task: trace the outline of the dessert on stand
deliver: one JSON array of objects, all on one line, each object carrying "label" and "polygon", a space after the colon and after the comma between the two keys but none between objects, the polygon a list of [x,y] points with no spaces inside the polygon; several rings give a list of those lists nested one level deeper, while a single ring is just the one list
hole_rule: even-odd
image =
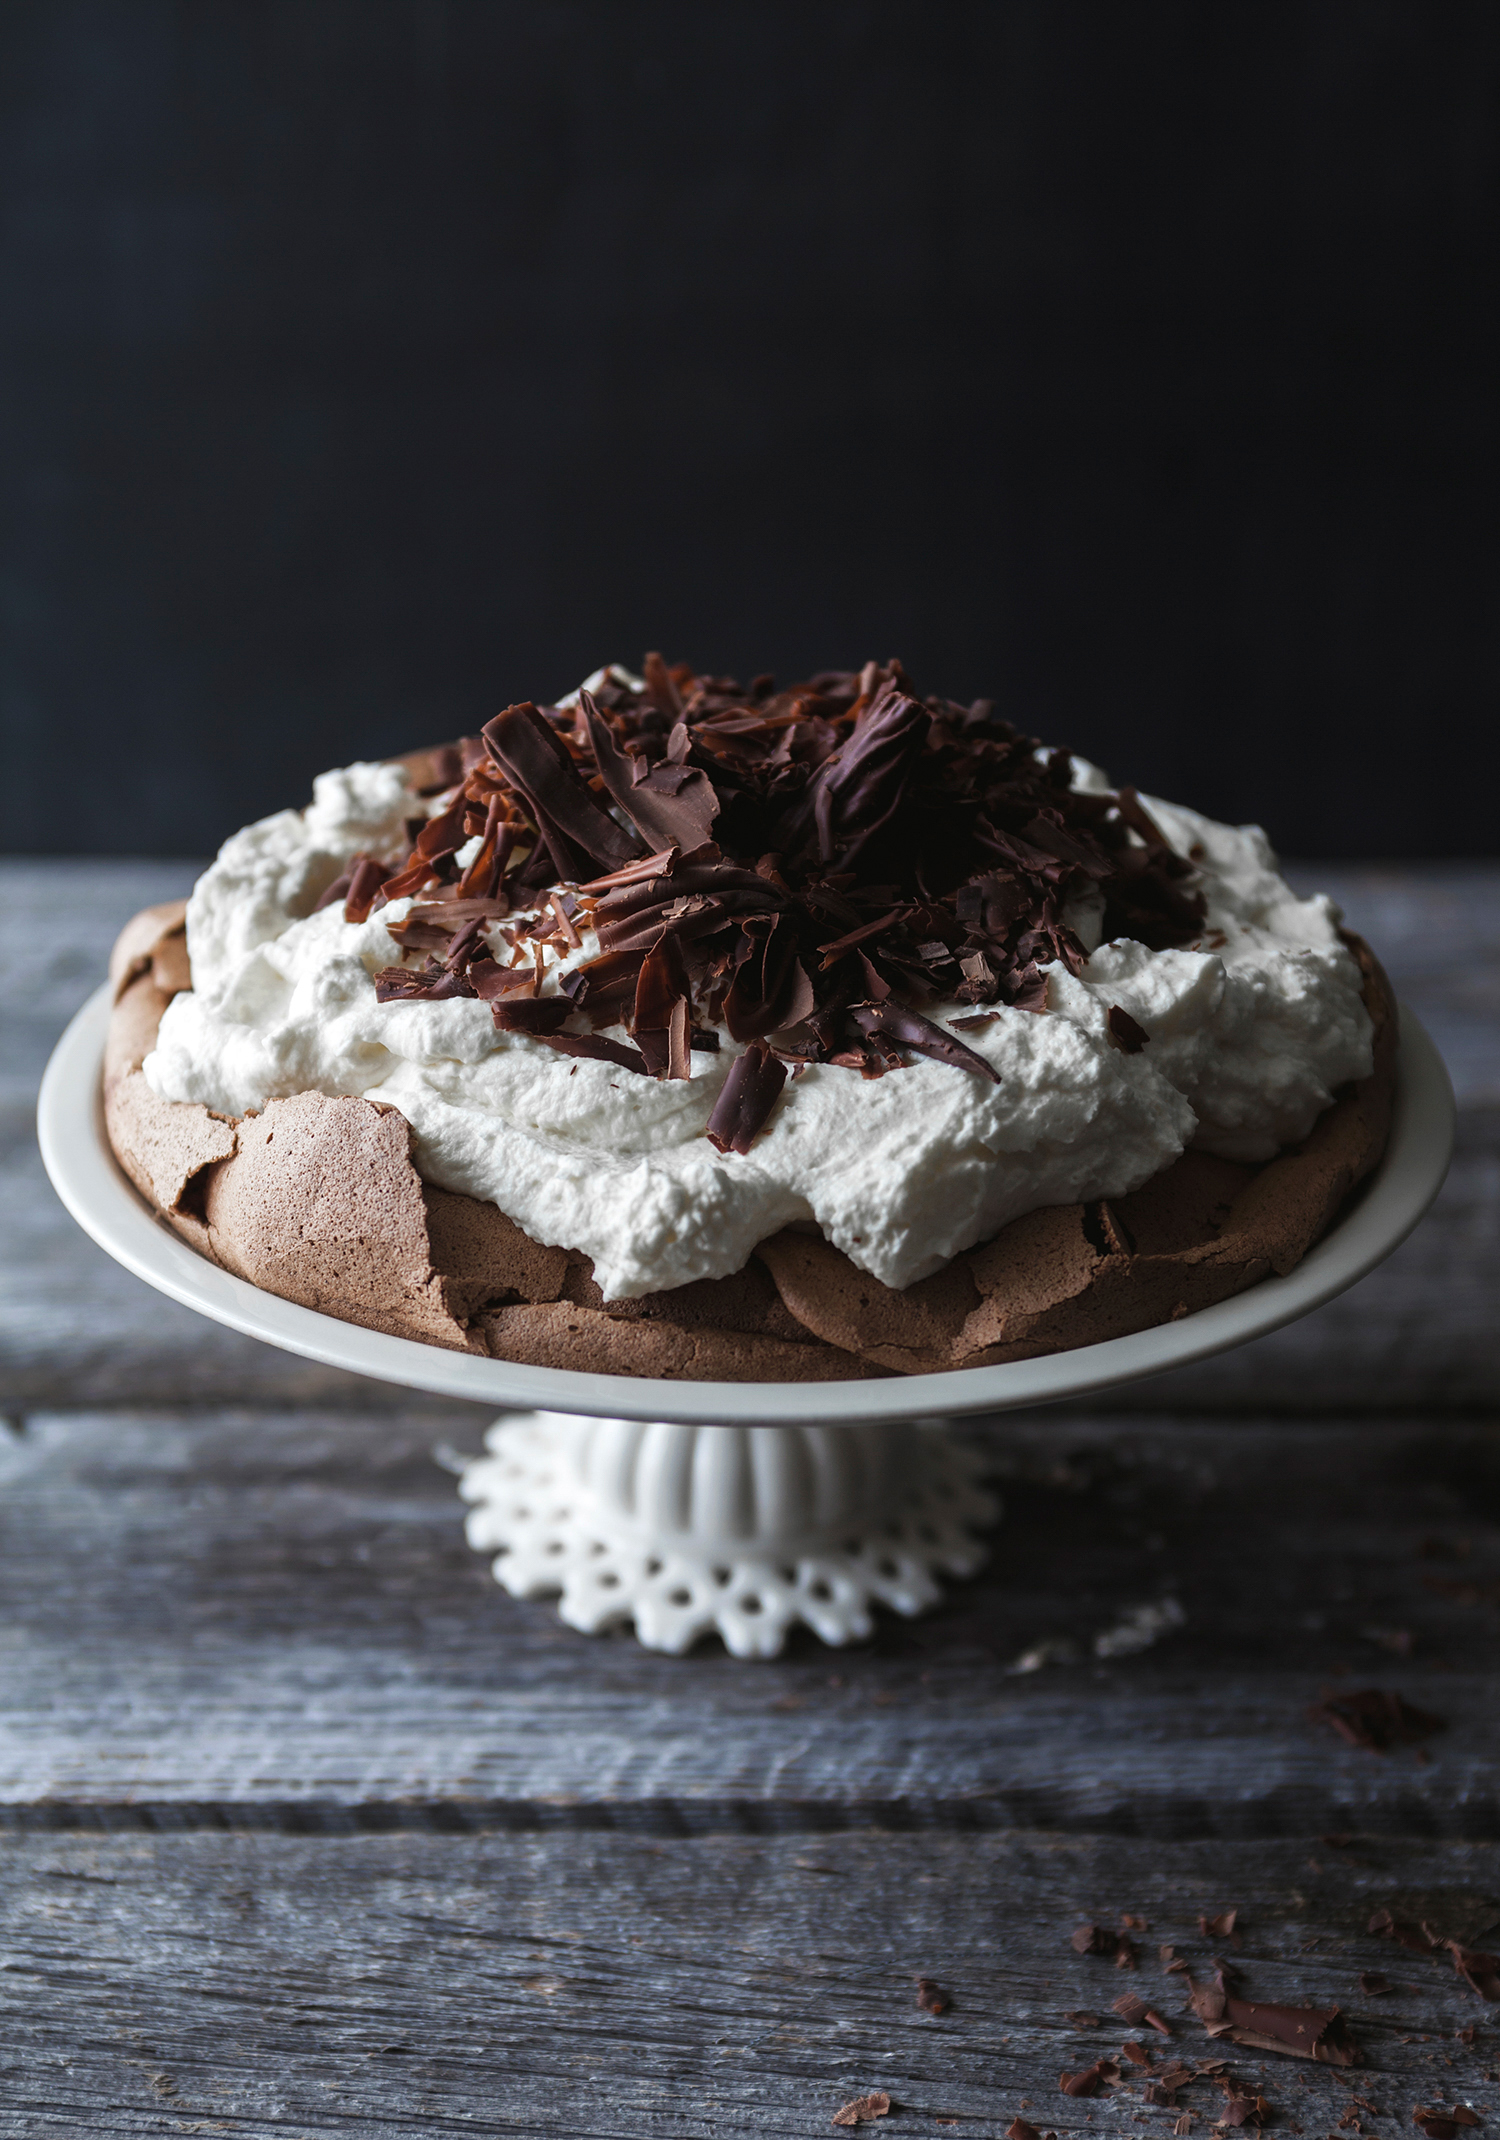
[{"label": "dessert on stand", "polygon": [[95,1237],[152,1282],[258,1336],[373,1373],[528,1409],[497,1426],[462,1482],[472,1539],[519,1596],[561,1592],[564,1618],[588,1630],[630,1620],[648,1644],[677,1651],[715,1630],[737,1655],[773,1654],[797,1621],[834,1643],[865,1635],[875,1603],[914,1613],[979,1563],[995,1504],[941,1418],[1087,1390],[1221,1348],[1314,1306],[1387,1254],[1437,1192],[1452,1135],[1442,1066],[1329,901],[1294,898],[1261,835],[1137,793],[974,705],[921,694],[895,662],[748,688],[649,657],[640,676],[612,666],[557,704],[515,703],[463,743],[321,776],[308,810],[280,812],[230,839],[183,907],[148,910],[122,933],[108,985],[60,1044],[40,1109],[44,1151],[62,1196]]}]

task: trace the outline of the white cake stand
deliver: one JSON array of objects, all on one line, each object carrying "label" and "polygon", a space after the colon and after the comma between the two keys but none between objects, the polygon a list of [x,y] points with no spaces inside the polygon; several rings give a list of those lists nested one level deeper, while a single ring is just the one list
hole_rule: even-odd
[{"label": "white cake stand", "polygon": [[368,1331],[268,1294],[201,1258],[154,1215],[115,1163],[103,1126],[100,1076],[110,994],[102,987],[72,1021],[56,1047],[41,1088],[37,1120],[44,1164],[67,1210],[99,1245],[149,1285],[235,1330],[321,1363],[430,1392],[496,1404],[512,1415],[488,1430],[488,1455],[468,1466],[460,1482],[472,1545],[497,1554],[496,1577],[521,1598],[561,1592],[561,1617],[586,1632],[632,1621],[643,1644],[676,1653],[715,1631],[736,1656],[774,1656],[797,1621],[834,1645],[866,1637],[876,1602],[913,1615],[938,1600],[938,1574],[969,1575],[986,1556],[974,1533],[996,1520],[998,1505],[975,1481],[976,1458],[944,1434],[943,1419],[1087,1395],[1219,1353],[1303,1316],[1359,1280],[1406,1238],[1438,1193],[1452,1153],[1455,1104],[1443,1062],[1413,1014],[1403,1010],[1394,1124],[1387,1154],[1334,1228],[1291,1273],[1171,1324],[1030,1361],[913,1377],[827,1383],[753,1384],[641,1379],[510,1364]]}]

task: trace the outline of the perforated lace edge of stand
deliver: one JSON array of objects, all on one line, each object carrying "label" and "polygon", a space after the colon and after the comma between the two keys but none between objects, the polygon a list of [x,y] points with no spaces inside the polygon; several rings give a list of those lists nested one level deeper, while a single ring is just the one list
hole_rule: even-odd
[{"label": "perforated lace edge of stand", "polygon": [[499,1551],[492,1572],[509,1594],[526,1601],[560,1595],[559,1616],[582,1633],[597,1633],[632,1622],[645,1646],[677,1655],[713,1632],[739,1658],[777,1655],[791,1627],[800,1622],[833,1647],[869,1637],[877,1603],[907,1617],[928,1610],[942,1598],[937,1576],[966,1577],[983,1565],[989,1549],[974,1534],[999,1520],[999,1498],[978,1483],[982,1455],[933,1431],[899,1513],[785,1558],[761,1552],[718,1557],[644,1544],[600,1511],[573,1482],[559,1481],[556,1444],[538,1422],[504,1422],[487,1436],[492,1454],[467,1466],[459,1491],[471,1505],[465,1533],[475,1551]]}]

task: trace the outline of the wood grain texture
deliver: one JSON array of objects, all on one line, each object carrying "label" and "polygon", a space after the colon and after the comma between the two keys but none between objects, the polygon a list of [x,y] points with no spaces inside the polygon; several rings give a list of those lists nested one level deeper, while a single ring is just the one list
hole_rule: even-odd
[{"label": "wood grain texture", "polygon": [[[1017,2113],[1060,2135],[1171,2135],[1176,2113],[1144,2102],[1141,2075],[1091,2101],[1062,2095],[1058,2076],[1142,2038],[1160,2065],[1223,2057],[1229,2077],[1267,2099],[1277,2133],[1405,2135],[1417,2104],[1471,2104],[1490,2131],[1499,2108],[1495,2017],[1451,1970],[1365,1933],[1371,1910],[1389,1904],[1474,1940],[1500,1915],[1496,1846],[1360,1840],[1175,1846],[1030,1834],[902,1836],[865,1831],[809,1838],[558,1836],[291,1838],[246,1835],[12,1838],[0,1851],[6,1930],[1,1986],[0,2136],[234,2134],[245,2140],[384,2140],[389,2134],[822,2136],[841,2103],[876,2088],[891,2094],[893,2113],[873,2134],[999,2136]],[[1343,2009],[1364,2061],[1344,2072],[1212,2041],[1185,2009],[1183,1979],[1160,1973],[1157,1942],[1173,1942],[1202,1974],[1217,1945],[1198,1934],[1197,1917],[1237,1906],[1246,1996]],[[1073,1953],[1069,1935],[1083,1919],[1115,1925],[1124,1911],[1149,1919],[1134,1973]],[[1109,2003],[1128,1988],[1160,2008],[1173,2037],[1123,2027]],[[1205,2135],[1226,2099],[1209,2077],[1185,2085],[1179,2103]],[[916,1976],[934,1976],[953,2000],[941,2018],[917,2010]],[[1360,1971],[1381,1970],[1398,1989],[1375,1997],[1360,1989]],[[1069,2020],[1079,2010],[1102,2016],[1098,2029]]]},{"label": "wood grain texture", "polygon": [[[1158,1836],[1249,1836],[1370,1825],[1414,1835],[1500,1836],[1500,1708],[1493,1679],[1499,1609],[1431,1586],[1500,1576],[1500,1438],[1472,1421],[1206,1423],[1048,1418],[1002,1425],[986,1436],[1010,1506],[991,1568],[929,1619],[885,1622],[868,1648],[833,1654],[806,1637],[779,1662],[746,1667],[710,1645],[686,1661],[566,1630],[548,1605],[511,1601],[463,1542],[453,1481],[430,1453],[449,1428],[440,1416],[228,1412],[39,1414],[0,1446],[0,1604],[7,1629],[0,1736],[0,1819],[16,1827],[247,1824],[333,1832],[364,1827],[625,1827],[655,1833],[1030,1825]],[[1323,1685],[1387,1684],[1449,1721],[1429,1759],[1355,1752],[1305,1715]],[[1095,1645],[1134,1608],[1170,1598],[1184,1623],[1142,1654],[1098,1656]],[[1074,1661],[1014,1669],[1039,1643]]]}]

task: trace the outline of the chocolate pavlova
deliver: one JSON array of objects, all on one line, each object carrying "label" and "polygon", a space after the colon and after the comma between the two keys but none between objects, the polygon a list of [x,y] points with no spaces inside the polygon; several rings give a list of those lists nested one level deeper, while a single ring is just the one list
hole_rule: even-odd
[{"label": "chocolate pavlova", "polygon": [[141,1193],[201,1253],[265,1289],[370,1328],[516,1361],[649,1376],[787,1381],[985,1365],[1083,1344],[1178,1317],[1296,1264],[1385,1147],[1395,1022],[1380,969],[1326,901],[1294,899],[1261,836],[1137,794],[973,705],[920,695],[895,662],[824,674],[786,690],[695,675],[651,656],[640,678],[613,667],[557,705],[514,704],[464,743],[319,777],[311,807],[260,821],[229,841],[186,905],[137,916],[117,945],[104,1101],[113,1148]]}]

